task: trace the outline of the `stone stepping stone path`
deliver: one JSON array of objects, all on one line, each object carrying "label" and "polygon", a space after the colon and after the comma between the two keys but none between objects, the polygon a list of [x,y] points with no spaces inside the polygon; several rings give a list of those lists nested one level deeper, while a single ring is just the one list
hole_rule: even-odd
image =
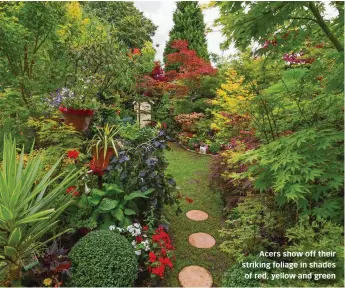
[{"label": "stone stepping stone path", "polygon": [[213,279],[209,271],[204,268],[200,266],[187,266],[181,270],[178,277],[179,277],[179,281],[182,287],[212,287],[213,281]]},{"label": "stone stepping stone path", "polygon": [[194,233],[189,236],[189,241],[192,246],[199,248],[209,248],[213,247],[216,243],[215,239],[210,235],[206,233],[200,232],[198,233]]},{"label": "stone stepping stone path", "polygon": [[[208,270],[200,266],[187,266],[180,271],[178,277],[180,283],[182,287],[212,287],[213,281],[212,276]],[[216,240],[211,235],[201,232],[197,232],[199,233],[194,233],[189,236],[189,243],[193,246],[199,248],[205,248],[207,249],[212,247],[216,244]],[[191,210],[186,213],[186,217],[194,221],[203,221],[209,218],[206,212],[199,210]]]},{"label": "stone stepping stone path", "polygon": [[207,219],[208,218],[208,214],[206,212],[199,210],[191,210],[186,213],[187,218],[188,218],[195,221],[203,221]]}]

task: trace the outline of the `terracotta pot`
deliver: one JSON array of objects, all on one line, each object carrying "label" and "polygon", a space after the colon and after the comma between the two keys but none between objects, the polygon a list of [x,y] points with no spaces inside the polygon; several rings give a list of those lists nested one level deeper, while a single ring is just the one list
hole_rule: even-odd
[{"label": "terracotta pot", "polygon": [[64,114],[65,124],[67,125],[72,124],[75,128],[76,130],[81,131],[85,131],[88,129],[92,115],[93,115],[94,111],[89,109],[85,109],[85,110],[69,108],[64,107],[60,107],[59,110]]},{"label": "terracotta pot", "polygon": [[95,148],[93,153],[94,157],[94,164],[95,168],[100,170],[104,170],[108,167],[110,160],[110,159],[115,153],[113,148],[108,148],[106,154],[104,158],[104,150],[102,147],[98,152],[98,158],[97,155]]}]

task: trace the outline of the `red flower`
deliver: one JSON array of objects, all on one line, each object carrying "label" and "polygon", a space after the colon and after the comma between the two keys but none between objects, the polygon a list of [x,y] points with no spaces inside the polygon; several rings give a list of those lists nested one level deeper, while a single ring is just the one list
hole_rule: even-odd
[{"label": "red flower", "polygon": [[162,278],[164,276],[165,266],[166,265],[160,265],[162,266],[152,268],[152,274],[154,274]]},{"label": "red flower", "polygon": [[69,194],[72,192],[73,192],[73,196],[75,197],[80,195],[80,194],[77,190],[76,192],[77,187],[75,186],[71,186],[66,189],[66,193]]},{"label": "red flower", "polygon": [[166,258],[159,258],[159,262],[163,265],[166,265],[170,267],[171,268],[173,268],[173,264],[172,263],[168,257],[164,257]]},{"label": "red flower", "polygon": [[152,252],[150,252],[149,255],[149,261],[152,263],[157,261],[157,256]]},{"label": "red flower", "polygon": [[79,151],[75,150],[71,150],[67,152],[67,157],[71,159],[77,159],[79,155]]},{"label": "red flower", "polygon": [[194,200],[188,197],[186,197],[185,200],[189,203],[193,203]]},{"label": "red flower", "polygon": [[143,240],[142,236],[136,236],[136,241],[137,243],[141,243]]},{"label": "red flower", "polygon": [[147,226],[143,226],[142,230],[144,231],[148,231],[149,229],[149,227]]},{"label": "red flower", "polygon": [[91,171],[92,169],[92,171],[94,175],[103,176],[104,174],[104,170],[97,167],[96,167],[95,163],[95,159],[94,158],[90,161],[89,166]]},{"label": "red flower", "polygon": [[166,249],[162,248],[161,250],[161,254],[164,256],[166,256],[166,254],[167,256]]}]

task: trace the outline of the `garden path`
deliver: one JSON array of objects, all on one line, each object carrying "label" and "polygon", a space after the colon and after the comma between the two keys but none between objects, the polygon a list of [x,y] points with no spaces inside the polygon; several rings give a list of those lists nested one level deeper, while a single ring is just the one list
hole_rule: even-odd
[{"label": "garden path", "polygon": [[[208,184],[209,164],[212,157],[186,151],[176,144],[170,144],[171,150],[166,152],[166,156],[169,163],[168,172],[173,175],[179,187],[181,187],[180,194],[184,196],[180,199],[182,212],[179,216],[176,216],[174,207],[166,207],[165,215],[169,223],[169,227],[176,249],[176,259],[174,269],[165,276],[164,283],[164,287],[180,287],[179,276],[193,272],[197,279],[201,275],[205,275],[204,281],[209,281],[213,279],[213,286],[221,286],[221,277],[229,265],[226,254],[221,251],[216,243],[221,243],[219,236],[218,231],[222,226],[222,213],[223,205],[219,194],[210,190]],[[205,249],[192,246],[189,241],[192,235],[199,232],[206,233],[211,236],[210,240],[212,245],[208,245],[210,248]],[[198,242],[205,245],[204,233]],[[207,216],[201,212],[194,213],[190,210],[200,210],[206,212]],[[196,215],[201,218],[200,220],[194,219]],[[209,271],[211,277],[207,277],[207,271]],[[198,269],[197,266],[205,268],[206,269]],[[187,201],[185,198],[192,199]]]}]

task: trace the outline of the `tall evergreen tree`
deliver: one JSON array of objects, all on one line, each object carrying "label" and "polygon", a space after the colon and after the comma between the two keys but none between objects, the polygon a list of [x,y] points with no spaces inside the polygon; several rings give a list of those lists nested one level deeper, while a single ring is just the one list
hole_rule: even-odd
[{"label": "tall evergreen tree", "polygon": [[[183,40],[187,40],[189,44],[188,49],[195,50],[198,56],[204,59],[209,59],[209,56],[207,48],[207,41],[205,35],[205,25],[203,15],[197,1],[182,1],[177,3],[177,7],[173,15],[174,26],[170,32],[170,38],[166,45],[164,52],[164,61],[166,64],[166,55],[177,51],[171,48],[171,43],[175,40],[179,39]],[[170,70],[174,67],[166,67],[166,70]]]}]

